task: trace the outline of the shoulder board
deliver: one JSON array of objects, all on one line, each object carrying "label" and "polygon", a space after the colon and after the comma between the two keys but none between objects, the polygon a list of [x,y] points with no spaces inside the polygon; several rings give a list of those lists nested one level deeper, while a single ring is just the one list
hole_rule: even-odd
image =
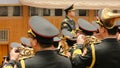
[{"label": "shoulder board", "polygon": [[72,58],[75,58],[76,55],[81,55],[82,54],[82,50],[80,49],[76,49],[73,51]]},{"label": "shoulder board", "polygon": [[61,22],[66,22],[67,24],[68,20],[67,18],[65,19]]}]

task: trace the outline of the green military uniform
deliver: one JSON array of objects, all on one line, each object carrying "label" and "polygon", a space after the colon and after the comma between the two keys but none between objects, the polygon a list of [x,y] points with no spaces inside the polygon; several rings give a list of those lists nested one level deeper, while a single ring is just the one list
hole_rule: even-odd
[{"label": "green military uniform", "polygon": [[[62,22],[61,25],[61,30],[64,29],[66,29],[71,32],[73,30],[75,30],[75,21],[71,19],[67,16],[66,17]],[[66,14],[71,11],[74,10],[73,5],[72,3],[72,5],[68,7],[64,10],[66,13]]]},{"label": "green military uniform", "polygon": [[[96,44],[94,45],[95,49],[95,54],[96,60],[94,66],[94,68],[105,68],[103,67],[108,68],[112,68],[110,67],[114,68],[112,67],[119,68],[119,62],[120,64],[119,60],[120,61],[119,57],[120,57],[117,53],[119,53],[120,52],[119,45],[120,47],[120,43],[116,40],[118,39],[112,38],[107,38],[103,40],[102,41],[100,44]],[[88,46],[87,49],[87,54],[84,56],[83,56],[79,54],[78,54],[72,59],[72,63],[74,64],[76,68],[85,68],[86,66],[90,66],[92,62],[93,58],[92,60],[92,52],[91,54],[92,51],[90,46]],[[111,52],[111,49],[108,48],[112,48],[113,50],[112,49],[113,52]],[[116,57],[116,59],[113,58]],[[114,62],[115,60],[116,62],[117,63]],[[113,51],[118,51],[116,52]],[[102,57],[104,58],[101,58]]]},{"label": "green military uniform", "polygon": [[[20,60],[21,64],[20,62],[21,67],[19,68],[72,68],[71,65],[70,60],[67,58],[58,54],[54,49],[50,50],[41,50],[36,52],[35,54],[36,55],[32,57],[24,60],[25,59],[22,59]],[[42,43],[41,45],[39,46],[41,46],[43,45],[42,44],[45,44],[42,46],[50,46],[50,48],[53,44],[53,38],[59,34],[59,30],[48,21],[45,19],[41,17],[37,16],[33,16],[32,18],[31,16],[30,23],[29,22],[31,30],[28,31],[28,34],[31,39],[35,39],[40,42],[37,43]],[[13,60],[10,60],[10,61],[6,67],[4,68],[13,68],[13,66],[17,63]]]},{"label": "green military uniform", "polygon": [[[92,37],[94,31],[97,31],[97,28],[95,27],[87,21],[81,18],[80,19],[79,17],[78,22],[79,29],[82,34],[86,36],[85,39],[89,38],[88,37],[88,36],[91,37]],[[82,57],[82,54],[84,50],[84,49],[86,46],[87,43],[84,39],[85,42],[82,44],[78,44],[78,43],[73,46],[70,50],[71,54],[71,61],[73,68],[78,68],[80,67],[76,65],[79,61],[74,61],[73,58],[75,58],[77,60],[76,55],[81,55]],[[92,41],[92,40],[93,39],[89,40]],[[88,42],[89,44],[89,41]]]},{"label": "green military uniform", "polygon": [[[77,54],[72,60],[73,63],[75,64],[76,68],[86,68],[86,66],[91,66],[88,68],[119,68],[120,66],[120,54],[119,56],[120,50],[120,42],[115,38],[118,27],[117,25],[119,24],[113,24],[113,21],[112,22],[112,26],[111,23],[110,19],[111,20],[114,20],[116,17],[120,17],[120,13],[119,15],[114,17],[113,15],[113,18],[111,14],[110,17],[106,14],[110,14],[109,13],[108,11],[111,9],[107,10],[109,9],[103,9],[100,13],[100,19],[103,19],[99,21],[98,24],[105,29],[107,29],[105,30],[110,32],[112,33],[105,32],[108,33],[108,37],[106,37],[100,42],[102,43],[96,44],[95,43],[92,50],[91,46],[87,46],[87,52],[83,57],[81,54]],[[118,14],[113,14],[116,15]],[[102,17],[105,16],[107,17]],[[112,38],[111,36],[112,34]]]},{"label": "green military uniform", "polygon": [[[56,51],[48,50],[47,51],[43,51],[37,52],[34,58],[32,58],[25,60],[25,68],[34,68],[32,67],[37,68],[49,68],[47,67],[52,68],[71,68],[70,65],[69,59],[67,59],[67,58],[60,55],[58,55]],[[59,63],[58,64],[58,62],[59,62]]]},{"label": "green military uniform", "polygon": [[75,30],[75,21],[71,19],[66,16],[66,18],[62,21],[61,26],[61,30],[64,29],[66,29],[71,32],[73,30]]}]

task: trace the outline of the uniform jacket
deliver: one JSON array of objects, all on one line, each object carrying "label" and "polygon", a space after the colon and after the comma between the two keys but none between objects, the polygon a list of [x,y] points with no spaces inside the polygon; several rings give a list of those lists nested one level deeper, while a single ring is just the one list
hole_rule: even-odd
[{"label": "uniform jacket", "polygon": [[67,29],[69,31],[75,30],[75,21],[71,19],[66,16],[66,18],[62,21],[61,26],[61,31],[63,29]]},{"label": "uniform jacket", "polygon": [[[102,41],[100,44],[95,45],[95,49],[96,61],[93,68],[120,68],[120,42],[118,41],[116,40],[118,39],[112,38],[107,38],[103,40]],[[72,60],[72,64],[73,62],[75,66],[76,64],[76,68],[85,68],[86,66],[90,66],[92,58],[91,56],[92,54],[91,53],[91,49],[89,46],[88,49],[87,53],[84,57],[80,55],[76,55],[76,57]]]},{"label": "uniform jacket", "polygon": [[50,50],[46,50],[48,51],[41,51],[36,53],[35,57],[28,59],[25,60],[25,68],[71,68],[71,64],[69,59],[65,57],[58,54],[57,53],[57,52]]}]

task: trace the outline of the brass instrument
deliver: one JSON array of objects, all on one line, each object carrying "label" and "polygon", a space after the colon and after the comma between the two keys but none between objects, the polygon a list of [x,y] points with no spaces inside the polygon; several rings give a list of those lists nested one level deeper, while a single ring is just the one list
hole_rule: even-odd
[{"label": "brass instrument", "polygon": [[92,61],[89,67],[88,65],[87,68],[93,68],[94,65],[96,61],[95,50],[95,49],[94,45],[100,43],[102,41],[98,40],[95,36],[86,36],[84,46],[85,44],[84,50],[82,56],[83,56],[87,53],[87,49],[86,46],[90,45],[91,49],[92,57]]},{"label": "brass instrument", "polygon": [[[82,54],[83,57],[86,54],[87,51],[87,48],[86,47],[92,44],[99,44],[101,41],[94,36],[87,36],[85,37],[83,45],[75,45],[73,46],[74,49],[73,50],[74,50],[73,55],[72,56],[75,56],[76,54]],[[75,51],[79,51],[75,53]],[[75,54],[74,53],[75,53]]]},{"label": "brass instrument", "polygon": [[63,38],[62,39],[59,43],[59,47],[61,47],[61,48],[59,52],[60,53],[65,56],[67,56],[68,50],[69,49],[68,45],[66,41],[66,38],[65,37]]},{"label": "brass instrument", "polygon": [[105,8],[104,10],[103,8],[101,15],[101,19],[104,20],[115,18],[120,17],[120,13],[113,13],[113,10],[109,9],[110,8]]},{"label": "brass instrument", "polygon": [[33,48],[26,47],[22,46],[20,46],[19,45],[18,50],[20,53],[19,60],[22,59],[24,59],[32,57],[35,55]]},{"label": "brass instrument", "polygon": [[[107,27],[105,28],[112,29],[114,27],[115,23],[114,21],[116,20],[114,19],[120,17],[120,13],[114,13],[113,10],[109,9],[110,8],[106,8],[104,9],[99,11],[98,14],[99,17],[101,21],[97,21],[97,23],[101,25]],[[102,24],[101,22],[102,20]]]},{"label": "brass instrument", "polygon": [[94,36],[86,36],[85,39],[84,44],[85,48],[87,45],[91,45],[92,43],[95,44],[102,42]]},{"label": "brass instrument", "polygon": [[62,48],[62,53],[61,54],[66,56],[69,57],[69,51],[68,51],[70,47],[67,42],[67,39],[70,39],[74,37],[75,33],[74,29],[72,32],[71,32],[65,29],[64,28],[61,32],[62,34],[60,44]]},{"label": "brass instrument", "polygon": [[85,40],[83,44],[83,51],[82,56],[84,56],[86,54],[87,50],[87,48],[86,47],[90,45],[91,46],[93,44],[97,44],[101,43],[101,40],[98,39],[94,36],[85,36],[87,37],[83,40]]},{"label": "brass instrument", "polygon": [[28,58],[33,57],[35,53],[33,49],[34,48],[27,47],[26,45],[26,47],[20,44],[21,43],[14,42],[10,44],[11,49],[12,48],[16,48],[18,49],[14,52],[20,53],[19,58],[19,60]]}]

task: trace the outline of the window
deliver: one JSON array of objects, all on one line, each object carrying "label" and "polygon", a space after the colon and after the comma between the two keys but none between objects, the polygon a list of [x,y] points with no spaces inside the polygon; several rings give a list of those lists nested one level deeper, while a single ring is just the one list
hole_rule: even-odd
[{"label": "window", "polygon": [[22,14],[22,7],[18,6],[14,6],[13,9],[13,16],[21,16]]},{"label": "window", "polygon": [[8,7],[6,6],[0,6],[0,16],[8,16]]},{"label": "window", "polygon": [[94,16],[97,16],[98,15],[98,11],[100,10],[95,10],[94,12]]},{"label": "window", "polygon": [[4,30],[0,30],[0,42],[7,42],[8,40],[8,30],[6,30],[2,29]]},{"label": "window", "polygon": [[37,15],[42,16],[50,16],[50,9],[42,8],[30,7],[29,8],[30,12],[30,16],[39,16]]},{"label": "window", "polygon": [[50,16],[50,9],[48,9],[44,8],[43,11],[43,16]]},{"label": "window", "polygon": [[0,16],[10,16],[8,17],[13,16],[21,16],[22,14],[22,7],[20,6],[0,6]]},{"label": "window", "polygon": [[62,9],[55,9],[55,16],[62,16]]},{"label": "window", "polygon": [[29,8],[30,12],[30,16],[35,16],[33,15],[42,16],[62,16],[63,14],[63,10],[61,9],[54,9],[42,8],[30,7]]},{"label": "window", "polygon": [[30,16],[33,16],[38,15],[38,8],[32,7],[30,7]]},{"label": "window", "polygon": [[79,10],[79,16],[88,16],[88,10],[87,10],[81,9],[83,10]]}]

